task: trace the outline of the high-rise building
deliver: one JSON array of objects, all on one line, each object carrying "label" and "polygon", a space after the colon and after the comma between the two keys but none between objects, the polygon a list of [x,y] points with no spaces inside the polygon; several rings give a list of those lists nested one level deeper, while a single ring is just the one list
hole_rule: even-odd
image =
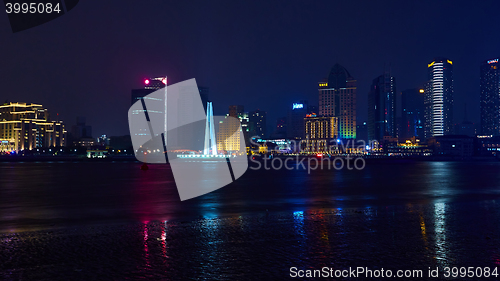
[{"label": "high-rise building", "polygon": [[267,112],[258,109],[248,114],[249,117],[250,131],[255,132],[255,134],[261,137],[261,138],[265,138],[267,136],[267,132],[266,128],[267,124]]},{"label": "high-rise building", "polygon": [[157,90],[165,87],[167,83],[167,78],[165,77],[158,77],[156,78],[149,78],[144,80],[144,88],[142,89],[133,89],[131,93],[131,104],[134,104],[135,102],[144,98],[149,94]]},{"label": "high-rise building", "polygon": [[453,109],[454,99],[453,76],[453,64],[450,59],[438,57],[428,64],[428,69],[429,81],[428,90],[424,93],[428,96],[425,97],[426,103],[427,118],[426,122],[427,130],[431,137],[453,134]]},{"label": "high-rise building", "polygon": [[281,117],[276,120],[276,125],[275,132],[276,136],[274,137],[282,138],[286,138],[287,128],[287,117]]},{"label": "high-rise building", "polygon": [[401,97],[401,116],[400,133],[400,137],[407,139],[414,137],[419,138],[424,138],[424,126],[425,122],[424,115],[424,102],[425,88],[418,88],[416,89],[411,89],[405,90],[400,93]]},{"label": "high-rise building", "polygon": [[86,124],[86,118],[81,116],[79,116],[76,121],[76,125],[71,126],[71,135],[74,140],[78,140],[82,138],[92,138],[92,126]]},{"label": "high-rise building", "polygon": [[480,99],[481,135],[492,135],[496,136],[500,135],[500,67],[499,58],[496,58],[488,60],[482,62],[480,68]]},{"label": "high-rise building", "polygon": [[[161,95],[161,100],[158,100],[158,97],[148,97],[148,95],[158,90],[166,87],[167,83],[167,77],[159,77],[153,78],[144,79],[144,89],[133,89],[131,92],[131,101],[132,105],[139,101],[140,102],[144,101],[143,105],[145,105],[148,100],[157,104],[164,103],[164,105],[157,108],[153,110],[145,108],[147,115],[150,119],[155,119],[160,120],[164,117],[164,131],[166,131],[167,118],[166,111],[167,104],[166,103],[166,91],[165,95]],[[150,135],[149,128],[145,127],[140,129],[136,134],[145,135]],[[137,110],[131,111],[134,115],[138,114],[143,115],[145,110],[141,108],[141,110]],[[156,137],[163,132],[153,132]],[[181,142],[180,140],[176,140],[174,141]]]},{"label": "high-rise building", "polygon": [[[240,150],[241,141],[239,132],[242,121],[246,120],[246,125],[248,125],[248,114],[243,111],[243,105],[233,106],[229,106],[229,114],[223,118],[225,119],[219,121],[219,130],[217,133],[217,148],[221,153],[225,154],[229,154],[237,152]],[[245,139],[247,137],[245,134],[245,130],[243,126],[241,126],[241,130],[243,130]],[[213,114],[212,109],[208,113]]]},{"label": "high-rise building", "polygon": [[287,139],[295,139],[297,140],[305,138],[304,132],[304,119],[309,112],[308,111],[309,106],[307,100],[302,100],[292,105],[288,112],[287,123]]},{"label": "high-rise building", "polygon": [[71,131],[68,137],[69,142],[71,145],[78,146],[91,147],[96,145],[96,141],[92,136],[92,126],[86,124],[86,117],[77,117],[76,124],[71,127]]},{"label": "high-rise building", "polygon": [[396,82],[394,77],[387,73],[379,76],[373,80],[368,97],[368,138],[371,140],[382,140],[384,136],[396,137],[397,132],[396,125]]},{"label": "high-rise building", "polygon": [[357,89],[356,85],[356,81],[344,67],[338,64],[335,64],[330,71],[328,77],[323,82],[319,82],[319,115],[329,117],[338,117],[338,122],[339,138],[346,139],[356,139],[356,93]]},{"label": "high-rise building", "polygon": [[319,117],[312,114],[308,114],[304,119],[305,134],[306,138],[305,139],[306,151],[311,152],[330,152],[330,147],[337,143],[338,133],[338,117]]},{"label": "high-rise building", "polygon": [[15,103],[7,103],[0,106],[0,152],[30,150],[39,147],[50,147],[65,146],[66,142],[67,132],[62,121],[51,121],[48,110],[37,104]]},{"label": "high-rise building", "polygon": [[243,132],[245,140],[248,142],[250,138],[251,138],[257,134],[252,125],[250,122],[249,114],[248,112],[244,112],[244,106],[242,105],[230,105],[229,108],[229,112],[228,116],[233,117],[239,120],[241,125],[241,128]]},{"label": "high-rise building", "polygon": [[367,122],[357,122],[356,131],[356,139],[360,141],[364,141],[367,143],[369,143],[370,139],[368,137],[368,127]]}]

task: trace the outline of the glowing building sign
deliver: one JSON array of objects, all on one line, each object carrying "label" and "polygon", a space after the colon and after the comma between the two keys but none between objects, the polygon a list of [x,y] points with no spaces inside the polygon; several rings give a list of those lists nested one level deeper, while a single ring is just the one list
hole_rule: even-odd
[{"label": "glowing building sign", "polygon": [[493,60],[488,60],[487,63],[490,64],[494,63],[498,63],[498,59],[491,59]]},{"label": "glowing building sign", "polygon": [[293,103],[292,109],[298,109],[303,108],[303,104],[295,103]]}]

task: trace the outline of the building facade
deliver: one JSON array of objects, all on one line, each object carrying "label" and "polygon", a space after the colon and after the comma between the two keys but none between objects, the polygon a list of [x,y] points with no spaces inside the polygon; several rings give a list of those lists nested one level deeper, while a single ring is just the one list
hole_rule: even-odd
[{"label": "building facade", "polygon": [[400,137],[407,139],[414,137],[424,139],[425,111],[424,103],[425,89],[423,88],[418,88],[416,89],[411,89],[405,90],[400,93],[401,97],[401,112]]},{"label": "building facade", "polygon": [[249,121],[250,127],[251,125],[250,131],[255,132],[255,135],[257,135],[261,138],[263,138],[267,137],[267,128],[266,130],[267,122],[267,112],[260,110],[256,109],[258,110],[253,111],[248,114]]},{"label": "building facade", "polygon": [[272,133],[272,138],[281,139],[285,139],[287,136],[287,117],[281,117],[276,119],[276,125],[273,132]]},{"label": "building facade", "polygon": [[308,100],[302,100],[292,104],[293,105],[289,108],[287,120],[287,138],[296,140],[305,139],[304,130],[304,119],[308,113]]},{"label": "building facade", "polygon": [[395,78],[388,73],[379,76],[373,80],[368,97],[368,138],[371,140],[382,140],[384,136],[397,137],[396,120],[396,83]]},{"label": "building facade", "polygon": [[143,99],[149,94],[159,89],[166,87],[167,83],[167,78],[165,77],[158,77],[156,78],[149,78],[144,80],[144,88],[142,89],[133,89],[131,92],[131,104],[133,105],[134,103]]},{"label": "building facade", "polygon": [[436,58],[428,64],[428,73],[429,77],[428,88],[425,93],[427,117],[426,124],[429,136],[425,137],[433,137],[453,134],[453,111],[454,99],[453,76],[453,62],[446,58]]},{"label": "building facade", "polygon": [[321,117],[314,115],[310,114],[304,118],[305,137],[305,148],[307,152],[323,152],[325,153],[330,152],[330,147],[331,147],[337,144],[338,132],[338,117]]},{"label": "building facade", "polygon": [[10,102],[0,106],[0,152],[18,152],[24,150],[30,150],[39,147],[60,147],[66,145],[67,132],[62,121],[51,121],[48,110],[37,104],[15,103]]},{"label": "building facade", "polygon": [[500,136],[500,68],[499,58],[487,60],[482,62],[480,68],[480,107],[481,129],[481,134],[484,135]]},{"label": "building facade", "polygon": [[218,153],[223,154],[230,154],[239,152],[241,147],[240,122],[237,118],[230,118],[233,116],[225,116],[224,119],[219,121],[218,126],[217,136],[216,140]]},{"label": "building facade", "polygon": [[338,117],[338,131],[339,138],[346,139],[356,139],[356,91],[357,93],[356,81],[344,67],[336,63],[332,68],[327,78],[323,82],[319,82],[319,115],[329,117]]}]

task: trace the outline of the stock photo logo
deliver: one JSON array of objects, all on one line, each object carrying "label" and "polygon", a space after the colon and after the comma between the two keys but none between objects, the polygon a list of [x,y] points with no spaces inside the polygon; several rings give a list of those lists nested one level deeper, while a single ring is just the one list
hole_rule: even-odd
[{"label": "stock photo logo", "polygon": [[[248,161],[246,153],[246,146],[240,122],[237,118],[226,116],[213,116],[213,103],[207,102],[205,110],[195,79],[192,79],[166,86],[166,77],[145,80],[145,85],[150,85],[148,94],[137,98],[136,102],[132,105],[128,112],[129,127],[135,156],[139,162],[154,164],[170,164],[180,198],[183,201],[209,193],[231,183],[243,175],[248,168]],[[162,87],[154,88],[152,84],[160,82]]]}]

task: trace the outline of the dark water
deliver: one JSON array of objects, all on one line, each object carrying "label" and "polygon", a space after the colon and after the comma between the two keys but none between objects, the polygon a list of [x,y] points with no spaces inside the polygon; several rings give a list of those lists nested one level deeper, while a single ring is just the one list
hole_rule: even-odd
[{"label": "dark water", "polygon": [[463,266],[500,267],[500,163],[428,162],[399,162],[390,163],[368,163],[364,170],[316,170],[308,174],[305,170],[249,171],[234,183],[209,194],[187,201],[180,202],[170,168],[166,165],[151,165],[149,171],[141,171],[138,163],[0,163],[0,234],[0,279],[19,280],[159,279],[172,280],[194,279],[201,280],[281,280],[290,276],[289,268],[320,269],[324,266],[340,269],[361,266],[373,269],[423,269],[427,275],[428,267]]}]

